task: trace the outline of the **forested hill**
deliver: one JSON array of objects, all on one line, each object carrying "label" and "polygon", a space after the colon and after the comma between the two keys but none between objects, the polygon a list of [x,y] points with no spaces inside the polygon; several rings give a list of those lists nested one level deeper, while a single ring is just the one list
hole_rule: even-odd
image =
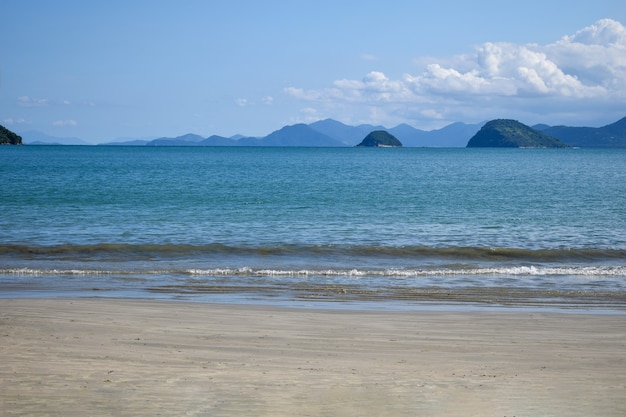
[{"label": "forested hill", "polygon": [[382,130],[378,130],[369,133],[363,140],[363,141],[356,146],[360,147],[402,147],[402,144],[397,138],[386,131]]},{"label": "forested hill", "polygon": [[486,123],[469,141],[467,147],[502,147],[525,148],[564,148],[570,146],[554,138],[515,120],[505,119],[497,119]]},{"label": "forested hill", "polygon": [[22,145],[22,137],[13,132],[5,128],[4,126],[0,125],[0,145]]}]

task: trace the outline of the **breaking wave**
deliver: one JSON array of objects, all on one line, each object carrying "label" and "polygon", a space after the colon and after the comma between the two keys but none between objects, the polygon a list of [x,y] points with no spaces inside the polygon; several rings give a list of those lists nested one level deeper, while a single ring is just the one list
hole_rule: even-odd
[{"label": "breaking wave", "polygon": [[626,276],[626,266],[584,266],[554,267],[530,266],[502,267],[472,267],[467,266],[455,268],[394,269],[274,269],[241,267],[237,268],[183,269],[123,270],[69,269],[4,268],[0,270],[0,274],[7,275],[39,276],[48,275],[68,276],[125,275],[176,275],[209,276],[271,277],[309,277],[318,276],[357,277],[400,277],[404,278],[417,277],[448,276],[488,276],[492,275],[513,276],[554,276],[611,277]]}]

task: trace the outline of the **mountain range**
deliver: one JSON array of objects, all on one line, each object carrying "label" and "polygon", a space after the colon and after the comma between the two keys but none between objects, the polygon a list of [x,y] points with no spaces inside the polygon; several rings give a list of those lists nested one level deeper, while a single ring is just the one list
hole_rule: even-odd
[{"label": "mountain range", "polygon": [[554,137],[571,146],[577,147],[610,148],[626,148],[626,117],[625,117],[616,122],[599,128],[558,126],[540,128],[534,128],[550,136]]},{"label": "mountain range", "polygon": [[[102,145],[133,146],[290,146],[313,147],[337,147],[356,146],[372,131],[385,130],[402,142],[404,147],[465,147],[469,140],[487,123],[468,124],[459,122],[448,125],[440,129],[426,131],[404,124],[388,129],[384,127],[367,124],[351,126],[332,119],[326,119],[307,124],[297,124],[286,126],[263,137],[244,137],[240,135],[229,137],[213,135],[206,138],[192,133],[176,137],[165,137],[148,140],[134,140],[103,143]],[[626,116],[619,121],[599,128],[539,125],[532,126],[532,128],[558,139],[571,146],[580,147],[619,147],[626,148]],[[87,144],[78,138],[56,138],[37,132],[21,132],[24,144]]]},{"label": "mountain range", "polygon": [[[173,138],[165,137],[143,142],[144,146],[289,146],[312,147],[338,147],[355,146],[359,143],[372,131],[383,130],[388,132],[400,140],[405,147],[464,147],[469,139],[481,128],[484,123],[475,124],[455,123],[438,130],[427,131],[414,128],[406,124],[402,124],[390,129],[380,126],[365,124],[354,126],[347,125],[332,119],[326,119],[307,124],[296,124],[283,127],[264,137],[242,137],[238,135],[230,138],[214,135],[207,138],[192,134],[188,134]],[[111,142],[103,145],[139,145],[135,140],[131,142]]]},{"label": "mountain range", "polygon": [[23,143],[29,145],[88,145],[90,144],[81,139],[73,137],[57,137],[53,136],[37,131],[24,131],[19,133],[23,139]]}]

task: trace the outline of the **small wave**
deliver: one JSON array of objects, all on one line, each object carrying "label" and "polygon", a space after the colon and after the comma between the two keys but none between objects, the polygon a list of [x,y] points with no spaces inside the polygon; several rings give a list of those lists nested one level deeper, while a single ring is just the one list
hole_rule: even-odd
[{"label": "small wave", "polygon": [[0,269],[0,274],[4,275],[43,276],[66,276],[70,275],[83,276],[107,275],[118,274],[134,274],[138,271],[122,271],[100,270],[72,269],[45,269],[23,268],[8,268],[6,269]]},{"label": "small wave", "polygon": [[383,269],[379,270],[371,269],[276,269],[241,267],[237,268],[184,269],[144,270],[104,270],[82,269],[54,269],[12,268],[0,269],[0,274],[4,275],[41,276],[60,276],[74,275],[81,276],[104,275],[177,275],[208,276],[278,277],[301,277],[330,276],[354,278],[371,277],[400,277],[404,278],[438,276],[548,276],[586,276],[590,277],[607,276],[626,276],[626,266],[568,266],[558,267],[521,266],[517,267],[474,267],[446,268],[404,269]]},{"label": "small wave", "polygon": [[492,275],[525,276],[626,276],[626,266],[584,267],[547,267],[525,266],[520,267],[466,268],[415,269],[401,269],[367,270],[351,269],[347,270],[337,269],[309,270],[284,270],[244,268],[224,269],[192,269],[185,271],[192,275],[225,275],[272,276],[299,276],[303,277],[314,276],[334,276],[357,277],[375,276],[394,277],[446,276],[466,275],[471,276]]}]

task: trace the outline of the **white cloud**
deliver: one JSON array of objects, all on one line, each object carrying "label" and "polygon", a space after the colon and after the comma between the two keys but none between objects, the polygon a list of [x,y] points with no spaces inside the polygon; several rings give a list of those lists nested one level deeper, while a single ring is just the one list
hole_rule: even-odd
[{"label": "white cloud", "polygon": [[59,120],[52,122],[53,126],[63,127],[72,126],[77,126],[78,123],[74,120],[68,119],[64,120]]},{"label": "white cloud", "polygon": [[286,94],[295,98],[303,100],[316,101],[324,99],[324,93],[319,91],[313,90],[306,91],[301,88],[291,87],[287,87],[283,89]]},{"label": "white cloud", "polygon": [[366,53],[364,53],[360,55],[360,59],[366,61],[376,61],[378,58],[374,55]]},{"label": "white cloud", "polygon": [[19,124],[27,124],[30,123],[26,120],[22,118],[18,118],[16,119],[12,118],[8,118],[3,120],[3,123],[8,125]]},{"label": "white cloud", "polygon": [[288,124],[311,123],[321,119],[321,117],[316,108],[310,107],[307,107],[299,109],[298,114],[294,117],[290,118],[287,122]]},{"label": "white cloud", "polygon": [[461,72],[453,68],[445,68],[437,64],[429,64],[423,74],[419,76],[405,76],[406,80],[410,81],[414,92],[417,94],[427,93],[436,95],[441,94],[458,94],[462,95],[481,94],[487,94],[510,95],[514,93],[512,89],[507,87],[505,78],[493,77],[485,77],[476,70]]},{"label": "white cloud", "polygon": [[300,120],[304,122],[309,123],[315,121],[319,119],[319,117],[317,109],[309,107],[305,108],[303,108],[299,111],[301,115],[301,116]]},{"label": "white cloud", "polygon": [[27,96],[21,96],[17,98],[18,105],[22,107],[40,107],[47,106],[48,104],[48,99],[34,98]]},{"label": "white cloud", "polygon": [[578,43],[590,45],[626,45],[626,28],[620,23],[611,19],[601,19],[594,24],[580,30],[571,36],[564,36],[562,40],[563,43]]},{"label": "white cloud", "polygon": [[548,45],[500,43],[485,43],[476,47],[473,53],[462,55],[443,61],[428,63],[420,74],[406,74],[398,79],[390,79],[381,71],[368,72],[361,80],[342,79],[334,81],[328,88],[317,90],[306,90],[295,86],[284,89],[285,94],[300,100],[339,106],[351,105],[363,106],[363,112],[372,112],[371,106],[378,107],[375,118],[391,120],[403,113],[403,117],[449,119],[464,114],[477,113],[477,107],[502,112],[545,112],[546,106],[537,107],[537,98],[555,105],[561,103],[571,109],[578,107],[583,110],[598,103],[624,109],[626,105],[626,28],[618,21],[603,19],[588,27]]},{"label": "white cloud", "polygon": [[238,106],[243,107],[244,107],[248,104],[248,100],[244,98],[239,98],[235,100],[235,102]]},{"label": "white cloud", "polygon": [[608,19],[603,19],[588,27],[581,30],[570,36],[565,36],[559,41],[544,48],[546,53],[550,55],[556,64],[566,72],[575,76],[587,85],[601,87],[607,90],[612,96],[626,98],[626,28],[618,22]]},{"label": "white cloud", "polygon": [[443,114],[435,110],[431,109],[426,109],[420,112],[420,113],[423,117],[436,120],[444,118]]},{"label": "white cloud", "polygon": [[272,105],[274,100],[275,99],[271,96],[267,96],[262,98],[262,102],[267,105]]}]

